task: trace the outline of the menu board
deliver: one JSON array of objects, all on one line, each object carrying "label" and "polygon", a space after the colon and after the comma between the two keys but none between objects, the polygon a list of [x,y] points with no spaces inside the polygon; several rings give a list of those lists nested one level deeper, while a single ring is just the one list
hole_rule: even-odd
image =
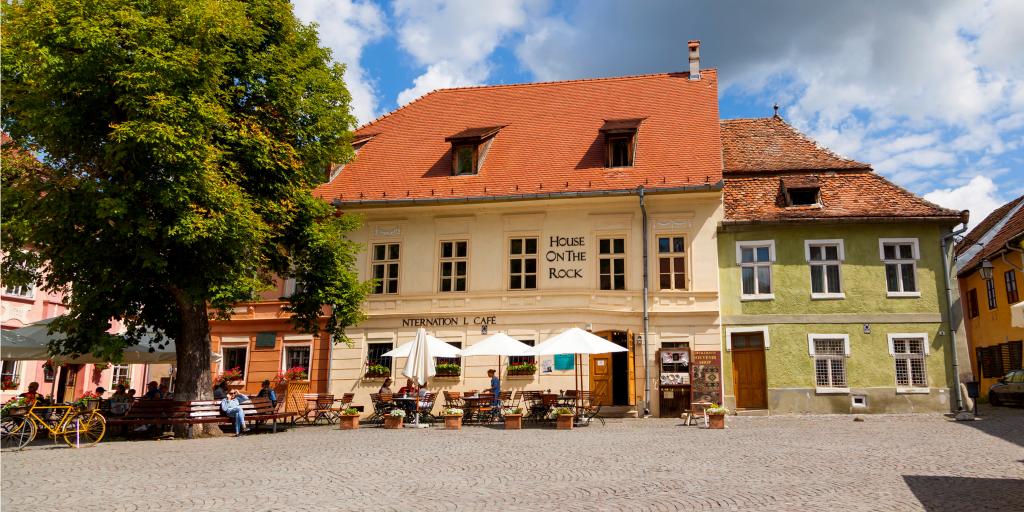
[{"label": "menu board", "polygon": [[703,401],[721,404],[722,393],[721,358],[721,353],[716,351],[694,351],[692,355],[690,369],[692,386],[691,390],[693,402]]}]

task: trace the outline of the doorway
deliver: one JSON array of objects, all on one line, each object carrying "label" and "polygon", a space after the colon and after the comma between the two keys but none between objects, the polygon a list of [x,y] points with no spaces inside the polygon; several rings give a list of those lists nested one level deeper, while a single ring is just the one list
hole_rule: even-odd
[{"label": "doorway", "polygon": [[627,349],[627,351],[607,354],[594,354],[589,356],[590,364],[590,389],[594,403],[607,406],[623,406],[634,405],[634,372],[632,367],[634,359],[632,333],[628,331],[603,331],[595,334]]},{"label": "doorway", "polygon": [[737,409],[767,409],[766,371],[764,345],[764,336],[762,332],[731,333],[732,370]]}]

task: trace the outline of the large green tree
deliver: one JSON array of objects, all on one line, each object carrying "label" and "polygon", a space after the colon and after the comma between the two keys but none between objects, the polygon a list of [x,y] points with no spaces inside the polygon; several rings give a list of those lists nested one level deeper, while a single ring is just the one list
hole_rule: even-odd
[{"label": "large green tree", "polygon": [[[276,276],[293,277],[303,284],[288,302],[297,328],[311,333],[324,329],[344,341],[344,327],[358,322],[366,288],[352,268],[357,247],[345,237],[358,221],[342,215],[312,193],[330,164],[351,158],[349,95],[342,80],[343,66],[332,63],[330,52],[319,45],[316,27],[299,22],[285,0],[8,0],[3,3],[2,124],[17,149],[4,151],[2,194],[3,275],[6,283],[31,282],[67,294],[68,313],[55,325],[67,338],[50,349],[64,355],[89,352],[116,360],[127,343],[137,343],[147,332],[157,331],[175,340],[177,348],[176,398],[207,398],[211,390],[209,320],[268,289]],[[105,335],[113,318],[127,324],[127,337]]]}]

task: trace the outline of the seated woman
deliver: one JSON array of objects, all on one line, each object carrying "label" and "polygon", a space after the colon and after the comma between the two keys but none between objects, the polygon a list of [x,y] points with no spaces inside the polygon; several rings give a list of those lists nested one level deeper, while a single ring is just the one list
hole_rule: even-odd
[{"label": "seated woman", "polygon": [[132,404],[133,400],[128,394],[124,385],[122,384],[117,384],[114,393],[110,398],[110,410],[113,415],[125,415]]},{"label": "seated woman", "polygon": [[222,411],[229,417],[233,419],[235,433],[235,437],[239,437],[244,432],[250,431],[245,424],[245,413],[240,404],[249,400],[247,396],[238,392],[237,390],[232,389],[227,392],[226,396],[221,402],[220,406]]},{"label": "seated woman", "polygon": [[417,387],[412,378],[408,378],[406,382],[405,386],[399,389],[398,394],[403,396],[410,395],[415,395],[417,392]]},{"label": "seated woman", "polygon": [[378,392],[379,394],[383,394],[392,395],[393,393],[390,387],[392,380],[389,376],[384,381]]}]

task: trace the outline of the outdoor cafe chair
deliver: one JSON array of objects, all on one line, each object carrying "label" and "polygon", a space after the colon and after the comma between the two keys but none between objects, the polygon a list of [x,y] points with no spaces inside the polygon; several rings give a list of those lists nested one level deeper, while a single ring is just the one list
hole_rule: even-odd
[{"label": "outdoor cafe chair", "polygon": [[426,393],[423,397],[419,399],[417,411],[419,412],[421,421],[425,421],[432,423],[436,420],[436,416],[432,412],[436,401],[437,393]]},{"label": "outdoor cafe chair", "polygon": [[461,392],[451,391],[443,391],[445,402],[444,404],[445,408],[463,408],[464,404]]},{"label": "outdoor cafe chair", "polygon": [[581,406],[580,415],[586,425],[595,419],[599,420],[603,426],[605,422],[604,418],[600,414],[601,404],[593,404],[593,397],[590,391],[580,391],[580,400]]},{"label": "outdoor cafe chair", "polygon": [[323,419],[329,424],[333,424],[337,420],[338,412],[333,409],[334,401],[334,395],[317,395],[313,400],[314,404],[312,424],[317,424],[319,420]]},{"label": "outdoor cafe chair", "polygon": [[374,411],[372,415],[368,417],[368,421],[373,422],[383,422],[384,416],[389,413],[395,407],[391,400],[392,395],[388,394],[371,393],[370,396]]}]

